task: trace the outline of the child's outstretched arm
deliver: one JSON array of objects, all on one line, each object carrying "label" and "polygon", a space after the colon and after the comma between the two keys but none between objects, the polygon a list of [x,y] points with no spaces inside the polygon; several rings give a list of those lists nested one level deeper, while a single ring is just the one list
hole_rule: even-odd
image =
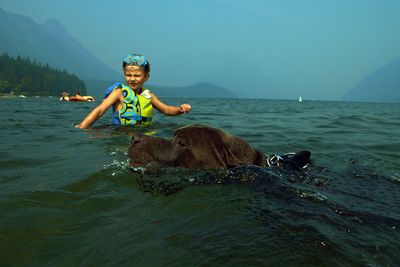
[{"label": "child's outstretched arm", "polygon": [[183,104],[178,107],[174,106],[170,106],[165,104],[158,99],[152,92],[151,95],[151,102],[154,108],[158,109],[157,110],[165,115],[170,116],[174,116],[190,112],[192,108],[191,107],[189,104]]},{"label": "child's outstretched arm", "polygon": [[110,106],[119,101],[121,96],[122,96],[121,90],[116,89],[105,99],[94,109],[90,112],[80,124],[75,126],[75,127],[83,129],[87,129],[108,110]]}]

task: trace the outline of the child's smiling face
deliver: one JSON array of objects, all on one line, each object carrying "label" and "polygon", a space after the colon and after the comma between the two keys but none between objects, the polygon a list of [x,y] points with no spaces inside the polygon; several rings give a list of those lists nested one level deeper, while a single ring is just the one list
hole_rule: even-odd
[{"label": "child's smiling face", "polygon": [[128,86],[137,93],[141,93],[141,91],[143,84],[147,81],[149,77],[149,73],[146,73],[141,67],[137,66],[136,66],[129,65],[125,66],[124,71],[125,80]]}]

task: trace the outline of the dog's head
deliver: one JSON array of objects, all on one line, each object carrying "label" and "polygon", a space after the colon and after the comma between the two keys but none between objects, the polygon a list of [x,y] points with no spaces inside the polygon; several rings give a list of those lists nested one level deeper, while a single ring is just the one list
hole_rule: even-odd
[{"label": "dog's head", "polygon": [[135,134],[132,138],[128,153],[133,166],[144,166],[153,163],[164,166],[207,169],[227,168],[243,165],[262,165],[263,161],[263,154],[259,151],[253,149],[247,142],[240,138],[229,134],[219,129],[202,125],[191,125],[178,129],[172,139],[166,139],[157,137]]}]

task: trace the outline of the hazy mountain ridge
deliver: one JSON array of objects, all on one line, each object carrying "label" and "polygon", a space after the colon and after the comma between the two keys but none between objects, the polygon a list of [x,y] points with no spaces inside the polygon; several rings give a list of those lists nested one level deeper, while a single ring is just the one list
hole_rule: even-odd
[{"label": "hazy mountain ridge", "polygon": [[180,87],[156,86],[158,85],[149,86],[149,88],[153,89],[157,96],[162,97],[174,97],[185,98],[189,97],[200,98],[235,98],[238,96],[233,93],[225,88],[215,84],[203,82],[199,83],[193,85]]},{"label": "hazy mountain ridge", "polygon": [[359,84],[352,88],[343,96],[342,100],[349,101],[357,101],[380,102],[400,102],[400,56],[390,62],[386,65],[362,79]]},{"label": "hazy mountain ridge", "polygon": [[84,79],[95,79],[99,77],[103,79],[113,79],[118,77],[118,73],[110,68],[93,56],[76,40],[72,37],[58,21],[54,19],[50,19],[44,24],[38,24],[28,17],[7,12],[0,8],[0,35],[1,39],[0,46],[0,53],[6,52],[11,56],[19,56],[28,57],[44,64],[48,64],[53,67],[73,73]]}]

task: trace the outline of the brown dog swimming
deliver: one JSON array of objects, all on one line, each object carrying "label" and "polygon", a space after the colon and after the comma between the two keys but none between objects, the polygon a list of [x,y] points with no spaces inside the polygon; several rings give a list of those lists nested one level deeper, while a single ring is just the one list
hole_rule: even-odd
[{"label": "brown dog swimming", "polygon": [[[164,166],[205,169],[217,169],[221,168],[228,169],[238,166],[249,165],[267,166],[267,160],[262,152],[251,147],[246,141],[239,137],[227,133],[220,129],[204,125],[195,125],[197,124],[184,127],[177,130],[173,138],[167,139],[157,137],[138,134],[134,134],[128,152],[130,162],[132,166],[146,166],[153,164]],[[301,167],[307,164],[311,153],[307,151],[300,152],[301,163],[296,159],[295,163]]]}]

